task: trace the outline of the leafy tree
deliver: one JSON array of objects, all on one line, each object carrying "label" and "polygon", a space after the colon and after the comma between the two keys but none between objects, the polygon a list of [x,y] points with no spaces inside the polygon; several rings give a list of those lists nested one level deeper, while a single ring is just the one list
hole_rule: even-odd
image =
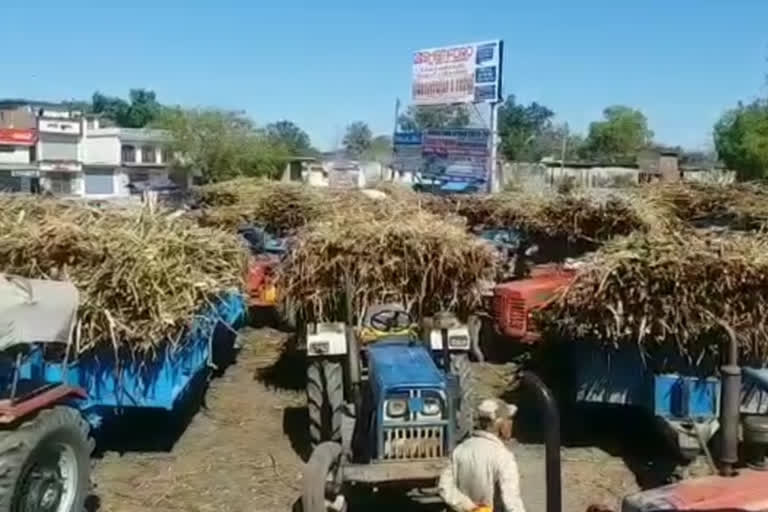
[{"label": "leafy tree", "polygon": [[308,134],[291,121],[284,120],[266,125],[265,131],[268,138],[271,142],[277,145],[282,145],[292,156],[306,156],[312,154],[313,152]]},{"label": "leafy tree", "polygon": [[605,162],[618,163],[635,160],[638,152],[649,145],[654,133],[648,129],[647,119],[643,113],[639,111],[626,106],[610,106],[603,111],[604,119],[590,124],[588,135],[582,150],[582,156],[593,160]]},{"label": "leafy tree", "polygon": [[92,97],[91,112],[100,114],[116,123],[119,127],[136,128],[142,128],[149,124],[159,117],[165,108],[157,101],[155,92],[144,89],[130,89],[128,102],[120,98],[106,96],[97,91]]},{"label": "leafy tree", "polygon": [[262,132],[255,130],[252,121],[240,113],[217,110],[189,110],[176,109],[165,111],[154,126],[169,130],[171,137],[170,147],[176,155],[181,155],[176,166],[192,170],[199,170],[205,182],[216,182],[243,176],[264,176],[277,177],[282,170],[285,160],[289,155],[283,146],[275,144]]},{"label": "leafy tree", "polygon": [[548,156],[548,151],[543,149],[539,142],[540,138],[544,136],[553,129],[552,120],[554,112],[548,108],[535,102],[526,106],[516,103],[515,95],[511,95],[498,110],[498,132],[500,139],[500,151],[509,161],[538,161],[544,156]]},{"label": "leafy tree", "polygon": [[363,156],[365,159],[379,162],[385,164],[391,163],[393,146],[392,137],[388,135],[380,135],[373,138],[370,146]]},{"label": "leafy tree", "polygon": [[347,153],[354,158],[358,158],[364,155],[371,147],[373,138],[371,130],[365,122],[357,121],[352,123],[348,126],[342,143]]},{"label": "leafy tree", "polygon": [[399,116],[398,123],[401,130],[408,132],[416,132],[428,129],[461,128],[468,126],[470,122],[470,117],[468,109],[465,105],[428,105],[426,106],[410,106],[405,113]]},{"label": "leafy tree", "polygon": [[715,147],[720,158],[728,167],[736,172],[739,179],[763,179],[768,177],[768,100],[759,100],[747,105],[739,103],[736,108],[726,112],[716,124],[714,128],[714,137]]}]

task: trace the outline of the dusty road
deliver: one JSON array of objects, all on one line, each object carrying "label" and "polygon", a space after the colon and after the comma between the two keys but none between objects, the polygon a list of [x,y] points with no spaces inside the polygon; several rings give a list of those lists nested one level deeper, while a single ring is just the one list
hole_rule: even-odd
[{"label": "dusty road", "polygon": [[[104,512],[165,512],[290,511],[299,496],[303,458],[307,456],[306,413],[302,379],[302,360],[284,356],[276,366],[284,341],[284,336],[271,330],[248,330],[242,335],[243,347],[236,364],[212,382],[206,396],[206,407],[197,412],[171,448],[159,438],[155,446],[137,446],[123,454],[109,450],[95,463],[94,476],[96,486],[88,508]],[[567,512],[583,512],[588,505],[596,502],[616,506],[620,496],[636,489],[635,478],[621,459],[594,448],[564,448],[563,455],[564,508]],[[524,498],[529,512],[544,512],[544,450],[539,444],[515,444],[514,449],[520,464]],[[166,417],[144,418],[121,435],[143,438],[168,430]]]}]

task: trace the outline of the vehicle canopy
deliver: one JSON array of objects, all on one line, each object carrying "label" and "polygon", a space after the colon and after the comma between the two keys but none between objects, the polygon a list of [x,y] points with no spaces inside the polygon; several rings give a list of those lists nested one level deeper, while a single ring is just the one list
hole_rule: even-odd
[{"label": "vehicle canopy", "polygon": [[69,343],[76,320],[79,298],[78,289],[70,282],[22,278],[0,273],[0,352],[14,345],[36,343]]}]

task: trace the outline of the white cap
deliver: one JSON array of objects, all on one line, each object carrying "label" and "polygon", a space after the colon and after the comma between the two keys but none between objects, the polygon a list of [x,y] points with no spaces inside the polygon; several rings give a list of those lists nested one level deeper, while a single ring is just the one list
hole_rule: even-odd
[{"label": "white cap", "polygon": [[493,421],[514,417],[518,409],[516,405],[505,403],[504,401],[497,399],[484,399],[479,405],[477,409],[478,417],[481,418]]}]

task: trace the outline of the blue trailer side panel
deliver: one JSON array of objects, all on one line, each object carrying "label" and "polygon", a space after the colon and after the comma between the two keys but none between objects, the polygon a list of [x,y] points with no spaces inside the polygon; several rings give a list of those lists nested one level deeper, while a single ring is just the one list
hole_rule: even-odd
[{"label": "blue trailer side panel", "polygon": [[199,315],[184,335],[185,339],[174,349],[166,345],[153,361],[116,360],[113,353],[87,354],[64,368],[62,363],[44,361],[40,351],[35,354],[22,366],[21,377],[55,383],[63,382],[83,388],[88,393],[88,399],[78,402],[77,407],[86,414],[99,410],[117,408],[150,408],[171,410],[196,376],[205,370],[211,360],[215,347],[228,335],[233,340],[234,332],[245,316],[245,302],[242,295],[233,293],[223,296]]}]

